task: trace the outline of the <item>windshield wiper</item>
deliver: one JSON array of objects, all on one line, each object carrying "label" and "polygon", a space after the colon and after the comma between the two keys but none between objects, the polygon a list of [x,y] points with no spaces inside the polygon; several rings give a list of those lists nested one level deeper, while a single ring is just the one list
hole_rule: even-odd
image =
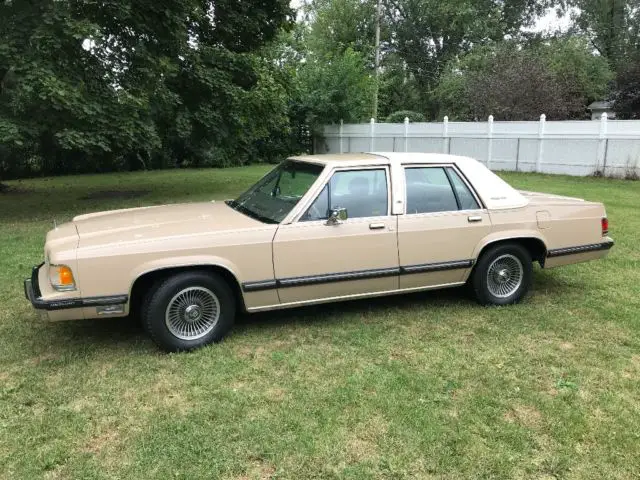
[{"label": "windshield wiper", "polygon": [[229,200],[225,202],[225,203],[235,210],[240,212],[252,218],[264,223],[275,224],[280,223],[270,218],[262,215],[261,215],[247,208],[239,203],[235,200]]}]

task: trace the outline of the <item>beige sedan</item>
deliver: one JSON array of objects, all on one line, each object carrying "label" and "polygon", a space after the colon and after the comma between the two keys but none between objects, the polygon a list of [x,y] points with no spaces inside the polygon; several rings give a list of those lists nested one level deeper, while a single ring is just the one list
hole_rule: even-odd
[{"label": "beige sedan", "polygon": [[375,153],[292,157],[281,164],[235,200],[116,210],[79,216],[47,233],[43,262],[24,283],[27,298],[52,321],[139,315],[152,338],[166,351],[188,350],[222,339],[231,327],[237,311],[255,312],[328,302],[458,286],[468,283],[480,304],[507,305],[521,300],[531,285],[533,261],[547,268],[605,257],[612,245],[604,205],[574,198],[515,190],[480,163],[468,157],[411,153]]}]

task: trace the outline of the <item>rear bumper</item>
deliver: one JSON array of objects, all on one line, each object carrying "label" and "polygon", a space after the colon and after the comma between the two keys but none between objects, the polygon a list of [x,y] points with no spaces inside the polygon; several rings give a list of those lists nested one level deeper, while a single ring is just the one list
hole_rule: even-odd
[{"label": "rear bumper", "polygon": [[104,310],[105,314],[119,313],[123,312],[128,301],[128,295],[120,295],[97,297],[87,297],[61,298],[59,297],[47,298],[43,296],[40,284],[40,271],[44,263],[32,268],[32,273],[30,278],[24,280],[24,290],[25,296],[30,302],[34,308],[44,312],[50,321],[82,319],[88,316],[89,318],[101,315],[100,307],[122,307],[122,309],[108,310]]},{"label": "rear bumper", "polygon": [[610,250],[614,245],[613,240],[609,240],[604,242],[593,244],[584,245],[562,248],[549,250],[547,253],[547,257],[554,257],[578,254],[582,253],[598,251],[603,251]]},{"label": "rear bumper", "polygon": [[614,243],[610,238],[605,238],[603,242],[593,244],[589,244],[552,249],[547,252],[547,256],[544,264],[544,268],[551,268],[603,258],[607,256]]}]

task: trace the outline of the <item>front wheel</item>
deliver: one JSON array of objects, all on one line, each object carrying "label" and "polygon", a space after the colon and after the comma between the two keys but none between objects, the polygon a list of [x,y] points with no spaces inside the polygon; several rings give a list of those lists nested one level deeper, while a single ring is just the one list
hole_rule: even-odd
[{"label": "front wheel", "polygon": [[214,273],[193,271],[180,273],[165,279],[153,287],[148,293],[142,309],[142,318],[146,328],[153,340],[164,350],[170,352],[191,350],[221,340],[233,325],[235,314],[235,303],[232,291],[223,279]]},{"label": "front wheel", "polygon": [[491,247],[483,253],[475,267],[470,280],[474,294],[479,303],[489,305],[505,305],[519,302],[525,295],[530,287],[532,280],[532,273],[533,269],[531,256],[527,249],[517,243],[505,243]]}]

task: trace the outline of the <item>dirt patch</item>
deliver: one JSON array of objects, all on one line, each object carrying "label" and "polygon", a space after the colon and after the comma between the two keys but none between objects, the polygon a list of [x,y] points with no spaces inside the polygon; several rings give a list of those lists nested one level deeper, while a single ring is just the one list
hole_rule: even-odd
[{"label": "dirt patch", "polygon": [[518,423],[526,427],[532,428],[539,427],[542,421],[542,415],[535,407],[519,405],[504,414],[504,419],[510,423]]},{"label": "dirt patch", "polygon": [[98,454],[104,449],[108,447],[117,443],[119,438],[119,434],[117,429],[111,428],[99,434],[92,436],[82,450],[88,453]]},{"label": "dirt patch", "polygon": [[283,401],[285,399],[286,395],[286,391],[282,388],[274,387],[275,388],[270,388],[266,390],[266,396],[269,400],[277,402]]},{"label": "dirt patch", "polygon": [[252,463],[252,465],[246,473],[236,478],[236,480],[269,480],[275,477],[276,472],[276,468],[272,465],[260,459],[255,459]]},{"label": "dirt patch", "polygon": [[377,457],[378,451],[376,444],[368,440],[357,438],[348,440],[346,447],[347,458],[350,463],[357,463]]},{"label": "dirt patch", "polygon": [[80,200],[97,200],[120,199],[132,199],[142,197],[150,192],[147,190],[103,190],[99,191],[91,192],[81,197],[80,196]]},{"label": "dirt patch", "polygon": [[574,346],[572,343],[568,342],[563,342],[561,343],[560,344],[560,349],[565,350],[570,350],[574,348]]}]

